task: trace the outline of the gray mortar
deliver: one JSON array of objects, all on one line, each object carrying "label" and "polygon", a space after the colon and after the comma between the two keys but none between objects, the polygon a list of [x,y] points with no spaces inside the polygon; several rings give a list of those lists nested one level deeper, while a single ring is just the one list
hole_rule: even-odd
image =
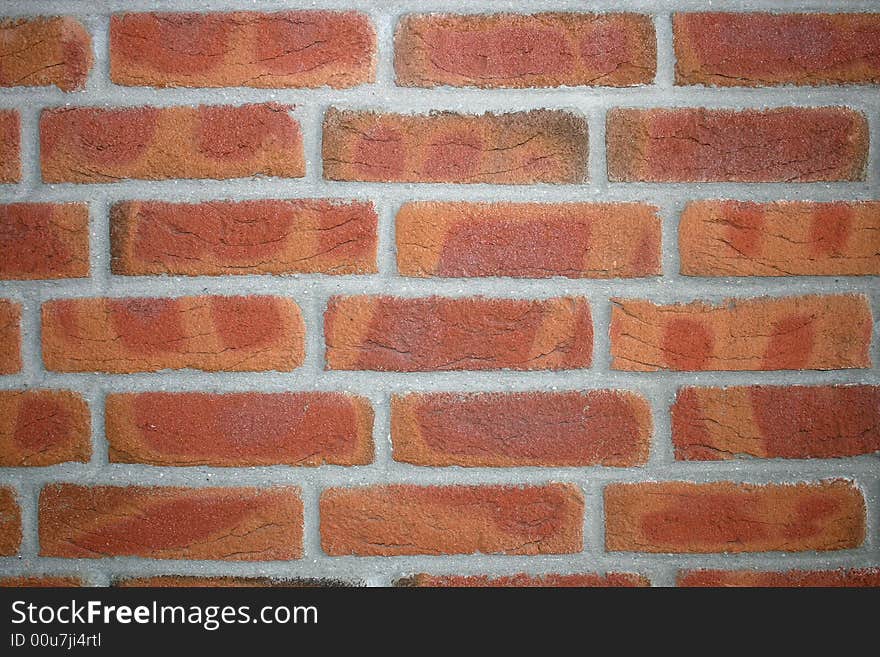
[{"label": "gray mortar", "polygon": [[[880,87],[872,86],[741,89],[674,87],[671,17],[673,11],[878,11],[877,0],[814,0],[796,3],[766,0],[596,0],[510,1],[492,0],[315,0],[311,2],[224,0],[7,0],[0,10],[2,16],[71,15],[80,18],[92,35],[97,61],[84,92],[64,93],[54,88],[0,89],[0,107],[21,109],[24,178],[18,185],[0,185],[0,201],[87,201],[91,212],[91,279],[50,282],[1,282],[3,296],[23,303],[23,374],[0,377],[0,388],[45,387],[79,390],[92,406],[94,456],[90,463],[36,468],[0,468],[0,481],[16,487],[22,508],[24,535],[20,557],[0,558],[0,574],[74,574],[99,587],[118,577],[169,574],[334,578],[385,586],[400,576],[419,572],[465,574],[636,572],[649,576],[655,585],[672,585],[677,568],[816,569],[880,565],[877,515],[880,508],[880,461],[876,455],[836,460],[746,459],[726,462],[686,463],[673,460],[668,407],[680,385],[880,383],[880,320],[874,327],[871,370],[662,373],[617,372],[609,370],[609,297],[641,297],[661,302],[842,292],[867,294],[877,317],[880,312],[880,277],[690,278],[679,275],[676,236],[679,212],[688,200],[722,198],[753,200],[861,200],[878,198],[880,178]],[[370,14],[379,36],[377,83],[349,90],[177,89],[124,88],[109,83],[107,29],[111,13],[129,11],[283,10],[288,9],[356,9]],[[657,206],[663,219],[663,277],[629,280],[408,279],[395,274],[394,217],[402,202],[413,200],[512,201],[646,201]],[[368,276],[119,277],[109,273],[108,207],[124,198],[198,202],[200,199],[321,198],[372,200],[380,216],[379,275]],[[323,366],[322,314],[329,295],[362,293],[540,298],[577,294],[590,299],[595,325],[594,365],[591,369],[554,372],[462,372],[416,373],[325,372]],[[356,467],[163,468],[108,464],[103,427],[104,396],[109,392],[145,390],[267,391],[340,390],[368,396],[375,406],[375,463]],[[127,375],[47,373],[41,362],[39,306],[45,299],[84,296],[176,296],[193,294],[275,294],[294,298],[303,310],[307,331],[305,364],[293,373],[204,373],[191,370]],[[38,118],[42,109],[61,106],[109,106],[235,104],[268,101],[292,104],[304,134],[308,175],[301,179],[133,181],[97,185],[42,184],[39,173]],[[38,557],[37,495],[48,482],[202,486],[291,484],[301,487],[305,506],[305,558],[291,562],[168,561],[134,558],[72,560]],[[650,460],[643,468],[426,468],[397,463],[391,459],[389,396],[404,391],[586,390],[603,388],[634,389],[650,399],[656,430]],[[655,85],[622,89],[578,88],[503,90],[397,88],[394,84],[391,39],[399,16],[414,12],[482,13],[508,11],[525,13],[545,11],[642,12],[654,16],[658,41],[658,71]],[[859,183],[748,184],[609,183],[605,171],[605,114],[612,107],[689,107],[750,108],[834,105],[853,107],[868,116],[871,140],[867,178]],[[587,117],[590,125],[590,183],[533,186],[349,183],[324,181],[321,176],[321,117],[329,106],[413,113],[444,110],[474,113],[546,108],[564,109]],[[587,497],[584,552],[575,555],[527,556],[481,555],[393,557],[329,557],[321,552],[317,500],[322,488],[392,482],[425,484],[540,483],[567,481],[580,486]],[[830,552],[693,555],[605,553],[601,490],[607,482],[658,480],[774,482],[813,481],[832,477],[852,478],[864,492],[868,513],[868,539],[859,549]]]}]

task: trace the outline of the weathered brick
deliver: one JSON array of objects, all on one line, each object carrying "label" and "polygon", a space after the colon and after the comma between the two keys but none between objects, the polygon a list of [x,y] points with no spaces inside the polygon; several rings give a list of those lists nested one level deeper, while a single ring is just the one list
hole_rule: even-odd
[{"label": "weathered brick", "polygon": [[384,114],[362,111],[345,111],[331,108],[324,115],[322,150],[325,179],[347,181],[402,182],[491,183],[499,184],[582,183],[587,178],[588,130],[586,120],[568,112],[549,110],[495,114],[472,115],[441,112],[425,115]]},{"label": "weathered brick", "polygon": [[678,574],[677,585],[684,587],[858,587],[880,587],[880,568],[866,568],[864,569],[842,569],[831,571],[802,571],[792,570],[784,572],[736,571],[708,570],[682,571]]},{"label": "weathered brick", "polygon": [[15,491],[7,486],[0,486],[0,556],[12,556],[18,554],[22,536],[22,528],[21,513]]},{"label": "weathered brick", "polygon": [[769,203],[734,201],[697,201],[688,204],[681,216],[679,232],[681,274],[696,276],[880,275],[880,202],[842,202],[822,203],[789,201]]},{"label": "weathered brick", "polygon": [[627,467],[645,463],[649,455],[652,427],[651,411],[646,399],[633,393],[607,390],[586,392],[477,393],[473,394],[438,393],[395,395],[391,401],[393,453],[395,460],[428,466],[581,466],[598,465]]},{"label": "weathered brick", "polygon": [[511,369],[530,370],[581,368],[590,366],[592,350],[592,322],[588,302],[582,298],[559,298],[543,300],[526,300],[474,298],[402,298],[383,296],[337,296],[330,299],[324,318],[327,369],[397,371],[469,370]]},{"label": "weathered brick", "polygon": [[44,110],[40,122],[40,156],[43,182],[106,183],[128,178],[154,180],[181,178],[205,178],[226,179],[260,175],[293,178],[305,176],[305,165],[301,132],[298,123],[290,114],[290,107],[272,103],[237,106],[98,108],[63,108]]},{"label": "weathered brick", "polygon": [[15,280],[51,279],[87,277],[89,273],[89,207],[83,203],[18,203],[0,205],[0,279]]},{"label": "weathered brick", "polygon": [[684,388],[679,391],[672,409],[673,439],[677,460],[721,460],[747,456],[770,458],[833,458],[880,452],[880,387],[865,385],[849,386],[795,386],[791,387],[757,386],[722,388]]},{"label": "weathered brick", "polygon": [[110,394],[106,400],[106,431],[111,462],[177,466],[206,465],[218,466],[319,465],[325,464],[348,465],[367,464],[373,461],[372,427],[373,411],[368,399],[339,393],[252,393],[224,394],[151,392],[136,394]]},{"label": "weathered brick", "polygon": [[837,14],[705,13],[682,13],[673,16],[676,62],[676,83],[680,85],[697,84],[726,87],[735,86],[755,87],[785,84],[808,85],[880,83],[880,14],[841,13]]},{"label": "weathered brick", "polygon": [[493,553],[526,555],[572,553],[582,550],[584,505],[583,495],[574,485],[550,484],[542,486],[434,486],[424,487],[400,485],[325,490],[320,499],[320,525],[322,548],[331,556],[353,555],[368,556]]},{"label": "weathered brick", "polygon": [[614,182],[784,182],[857,181],[864,180],[869,141],[866,117],[859,112],[841,107],[779,108],[766,110],[682,109],[616,109],[609,112],[607,119],[608,176]]},{"label": "weathered brick", "polygon": [[531,278],[562,276],[570,278],[626,278],[659,275],[661,268],[661,222],[655,207],[640,203],[595,204],[591,203],[540,204],[525,203],[410,202],[398,211],[396,235],[398,269],[404,276],[427,277],[462,277],[505,276]]},{"label": "weathered brick", "polygon": [[268,88],[329,86],[336,88],[350,87],[375,80],[376,35],[368,17],[358,12],[288,11],[275,13],[255,12],[208,13],[129,13],[112,16],[110,26],[110,76],[116,84],[132,86],[172,87],[251,87]]},{"label": "weathered brick", "polygon": [[702,484],[683,482],[660,482],[610,485],[605,488],[606,550],[613,551],[692,553],[837,550],[859,547],[865,539],[865,504],[860,490],[847,480],[830,480],[816,483],[754,485],[725,482]]},{"label": "weathered brick", "polygon": [[169,298],[86,298],[45,301],[42,309],[43,323],[42,338],[44,363],[49,370],[74,372],[95,371],[115,373],[191,368],[209,371],[228,371],[291,370],[301,365],[304,354],[304,326],[299,308],[292,300],[280,297],[260,296],[241,297],[206,296]]},{"label": "weathered brick", "polygon": [[50,588],[73,587],[79,587],[83,586],[82,580],[76,577],[54,576],[13,576],[9,577],[0,577],[0,587],[13,588],[22,588],[26,587],[35,588]]},{"label": "weathered brick", "polygon": [[610,573],[603,575],[590,573],[566,575],[560,574],[534,575],[519,573],[511,576],[495,576],[477,575],[471,576],[419,574],[397,580],[394,586],[409,587],[453,587],[457,588],[468,587],[499,587],[503,588],[520,587],[643,587],[650,586],[649,580],[641,575],[625,573]]},{"label": "weathered brick", "polygon": [[21,304],[4,299],[0,299],[0,374],[11,374],[19,372],[22,366],[21,357]]},{"label": "weathered brick", "polygon": [[398,85],[428,88],[443,85],[489,88],[516,88],[590,85],[620,87],[652,83],[656,69],[656,40],[651,17],[635,14],[538,13],[533,14],[456,15],[452,14],[407,15],[398,24],[395,36],[395,65]]},{"label": "weathered brick", "polygon": [[659,305],[646,300],[614,299],[610,331],[611,339],[612,367],[619,370],[650,371],[665,369],[683,371],[714,370],[730,371],[865,368],[871,366],[869,351],[873,326],[870,308],[866,298],[860,295],[812,295],[784,298],[730,299],[716,305],[700,302],[683,304]]},{"label": "weathered brick", "polygon": [[331,579],[302,578],[282,579],[266,577],[248,577],[216,576],[212,577],[167,575],[161,576],[118,579],[112,583],[114,587],[180,588],[185,587],[210,588],[254,588],[258,587],[299,588],[345,587],[354,585],[352,583]]},{"label": "weathered brick", "polygon": [[371,203],[362,202],[340,203],[322,200],[261,200],[257,201],[225,202],[216,201],[194,204],[169,203],[154,201],[126,201],[114,205],[111,212],[112,270],[115,274],[132,275],[182,274],[187,275],[271,274],[318,273],[335,274],[363,274],[376,272],[377,216]]},{"label": "weathered brick", "polygon": [[0,86],[5,87],[54,85],[65,91],[81,89],[85,84],[88,74],[92,67],[93,59],[90,35],[80,22],[72,17],[49,17],[19,18],[0,20],[0,41],[2,48],[0,55]]},{"label": "weathered brick", "polygon": [[0,466],[46,466],[70,461],[87,462],[91,455],[91,426],[89,409],[85,401],[79,394],[64,390],[50,390],[31,389],[0,391]]},{"label": "weathered brick", "polygon": [[295,560],[302,556],[302,525],[303,507],[297,488],[161,488],[56,484],[45,487],[40,494],[39,521],[40,555],[73,558],[99,558],[117,556],[135,556],[159,559],[199,559],[245,561]]},{"label": "weathered brick", "polygon": [[21,137],[19,112],[15,110],[0,110],[0,183],[15,183],[21,181]]}]

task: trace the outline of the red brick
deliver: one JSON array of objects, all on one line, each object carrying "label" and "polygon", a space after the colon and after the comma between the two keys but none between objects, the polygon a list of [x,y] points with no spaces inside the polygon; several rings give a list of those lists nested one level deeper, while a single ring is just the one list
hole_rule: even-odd
[{"label": "red brick", "polygon": [[770,203],[759,203],[735,201],[700,201],[689,203],[682,214],[679,231],[681,274],[696,276],[880,275],[880,202],[840,202],[824,203],[787,201]]},{"label": "red brick", "polygon": [[83,88],[93,63],[91,40],[90,35],[80,22],[70,17],[37,17],[0,20],[0,41],[3,45],[3,52],[0,56],[0,86],[5,87],[54,85],[67,92]]},{"label": "red brick", "polygon": [[462,277],[505,276],[531,278],[562,276],[570,278],[627,278],[659,275],[661,270],[661,222],[655,207],[639,203],[596,204],[591,203],[540,204],[534,203],[410,202],[398,211],[396,236],[398,268],[403,275],[419,277]]},{"label": "red brick", "polygon": [[245,393],[235,394],[157,393],[111,394],[106,399],[106,431],[111,462],[175,466],[209,465],[216,466],[321,465],[325,464],[346,465],[368,464],[373,460],[372,426],[373,411],[368,399],[339,393]]},{"label": "red brick", "polygon": [[40,122],[40,141],[42,176],[44,182],[106,183],[128,178],[152,180],[183,178],[205,178],[226,179],[260,175],[295,178],[306,175],[300,126],[290,114],[290,107],[272,103],[237,106],[101,108],[60,108],[43,111]]},{"label": "red brick", "polygon": [[517,588],[522,587],[643,587],[650,586],[649,580],[641,575],[625,573],[611,573],[603,575],[589,573],[568,575],[555,574],[541,575],[531,575],[523,573],[513,575],[493,577],[482,575],[469,576],[420,574],[397,580],[394,586],[415,587],[453,587],[457,588],[468,587],[472,588],[481,587]]},{"label": "red brick", "polygon": [[377,215],[370,202],[339,203],[323,200],[260,200],[235,202],[214,201],[196,204],[169,203],[154,201],[126,201],[114,205],[111,212],[112,271],[124,275],[155,275],[159,274],[198,275],[323,273],[330,274],[363,274],[376,272]]},{"label": "red brick", "polygon": [[161,576],[119,579],[113,583],[114,587],[178,588],[185,587],[210,588],[248,588],[265,587],[288,588],[310,588],[351,586],[352,584],[338,580],[305,578],[283,579],[278,579],[266,577],[244,577],[222,576],[210,577],[169,575]]},{"label": "red brick", "polygon": [[303,508],[297,488],[202,488],[198,489],[98,486],[92,487],[69,484],[48,485],[41,491],[39,506],[39,531],[41,556],[76,558],[97,558],[117,556],[134,556],[158,559],[199,559],[245,561],[263,561],[297,559],[302,556],[302,524]]},{"label": "red brick", "polygon": [[110,27],[110,76],[116,84],[131,86],[174,87],[247,87],[271,88],[332,86],[337,89],[374,81],[376,40],[374,29],[366,16],[356,12],[288,11],[275,13],[253,12],[214,13],[129,13],[112,16]]},{"label": "red brick", "polygon": [[746,456],[769,458],[835,458],[880,452],[880,387],[864,385],[844,386],[785,387],[761,386],[722,388],[684,388],[679,391],[672,409],[673,439],[677,460],[723,460]]},{"label": "red brick", "polygon": [[21,512],[19,508],[15,491],[7,486],[0,486],[0,556],[13,556],[18,553],[22,536]]},{"label": "red brick", "polygon": [[12,374],[21,371],[21,305],[5,299],[0,299],[0,374]]},{"label": "red brick", "polygon": [[580,466],[599,465],[624,467],[645,464],[649,454],[652,429],[651,408],[643,397],[629,392],[604,390],[588,392],[546,392],[462,394],[446,393],[395,395],[391,401],[393,451],[395,460],[427,466]]},{"label": "red brick", "polygon": [[869,351],[873,324],[868,300],[862,295],[812,295],[783,298],[730,299],[716,305],[697,301],[685,304],[659,305],[646,300],[612,300],[611,339],[612,367],[619,370],[652,371],[664,369],[682,371],[718,370],[723,371],[761,370],[821,370],[871,367]]},{"label": "red brick", "polygon": [[21,148],[20,117],[17,110],[0,110],[0,183],[15,183],[21,181]]},{"label": "red brick", "polygon": [[425,115],[384,114],[360,111],[344,111],[332,108],[325,113],[322,146],[325,179],[347,181],[481,183],[511,184],[554,183],[578,183],[586,181],[588,149],[587,121],[565,111],[539,110],[501,114],[470,115],[441,112]]},{"label": "red brick", "polygon": [[865,504],[860,490],[847,480],[830,480],[817,483],[752,485],[724,482],[701,484],[682,482],[665,482],[609,485],[605,488],[606,550],[613,551],[694,553],[832,550],[855,548],[863,543],[865,536]]},{"label": "red brick", "polygon": [[400,298],[384,296],[337,296],[330,299],[324,320],[327,369],[397,371],[478,370],[504,369],[527,370],[581,368],[590,366],[592,349],[592,322],[587,300],[580,298],[560,298],[544,300],[489,299],[481,297],[457,299],[436,297],[422,298]]},{"label": "red brick", "polygon": [[851,109],[838,107],[782,108],[764,110],[662,109],[616,109],[609,112],[607,122],[608,178],[615,182],[778,182],[855,181],[864,180],[868,149],[868,126],[864,115]]},{"label": "red brick", "polygon": [[676,585],[686,587],[862,587],[880,587],[880,569],[874,568],[827,571],[800,571],[792,570],[784,572],[734,571],[708,570],[684,571],[679,573]]},{"label": "red brick", "polygon": [[79,587],[83,586],[83,581],[76,577],[50,576],[15,576],[0,578],[0,587],[17,588],[29,587],[32,588],[50,588],[73,587]]},{"label": "red brick", "polygon": [[837,14],[704,13],[675,14],[673,21],[676,58],[676,83],[680,85],[696,84],[727,87],[734,86],[758,87],[784,84],[809,85],[880,83],[880,14],[841,13]]},{"label": "red brick", "polygon": [[395,64],[398,86],[431,87],[442,85],[488,88],[516,88],[590,85],[620,87],[652,83],[656,69],[656,40],[651,17],[634,14],[541,13],[528,15],[520,14],[470,15],[434,14],[405,16],[398,25],[395,37]]},{"label": "red brick", "polygon": [[54,204],[50,203],[21,203],[0,205],[0,279],[15,280],[54,279],[87,277],[89,273],[89,207],[83,203]]},{"label": "red brick", "polygon": [[91,455],[91,425],[89,409],[85,401],[79,394],[64,390],[45,390],[32,389],[0,391],[0,466],[46,466],[70,461],[87,462]]},{"label": "red brick", "polygon": [[43,356],[46,367],[51,370],[76,372],[93,371],[116,373],[191,368],[209,371],[230,371],[291,370],[301,365],[304,354],[304,326],[298,306],[288,298],[265,296],[234,297],[220,296],[169,298],[88,298],[55,300],[43,303]]},{"label": "red brick", "polygon": [[584,506],[583,494],[574,485],[550,484],[542,486],[427,486],[396,485],[346,489],[338,488],[325,490],[320,499],[320,530],[323,550],[330,555],[384,556],[426,554],[516,554],[525,555],[575,553],[582,551]]}]

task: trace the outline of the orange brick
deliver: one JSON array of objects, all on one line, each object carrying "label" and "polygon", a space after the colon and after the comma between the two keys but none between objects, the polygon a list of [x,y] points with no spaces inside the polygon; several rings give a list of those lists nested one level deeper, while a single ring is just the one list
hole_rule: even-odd
[{"label": "orange brick", "polygon": [[827,571],[800,571],[792,570],[784,572],[734,571],[708,570],[681,571],[677,579],[677,585],[685,587],[853,587],[880,587],[880,569],[876,568]]},{"label": "orange brick", "polygon": [[394,586],[415,587],[453,587],[457,588],[496,587],[504,588],[535,587],[642,587],[650,586],[649,580],[641,575],[625,573],[611,573],[603,575],[589,573],[568,575],[555,574],[543,575],[531,575],[523,573],[513,575],[493,577],[482,575],[468,576],[419,574],[397,580]]},{"label": "orange brick", "polygon": [[21,305],[5,299],[0,299],[0,374],[11,374],[19,372],[22,366],[21,357]]},{"label": "orange brick", "polygon": [[22,528],[21,513],[15,491],[7,486],[0,486],[0,556],[13,556],[18,553],[22,536]]},{"label": "orange brick", "polygon": [[86,79],[93,63],[91,37],[80,22],[70,17],[38,17],[0,20],[0,41],[3,45],[3,52],[0,56],[0,87],[34,86],[56,86],[64,91],[73,91],[85,86]]},{"label": "orange brick", "polygon": [[87,462],[91,455],[91,425],[89,409],[84,399],[78,394],[70,391],[29,389],[0,391],[0,466],[46,466],[70,461]]},{"label": "orange brick", "polygon": [[21,146],[20,117],[17,110],[0,110],[0,183],[15,183],[21,181]]},{"label": "orange brick", "polygon": [[0,279],[17,280],[50,279],[87,277],[89,273],[89,207],[83,203],[54,204],[50,203],[21,203],[0,205]]}]

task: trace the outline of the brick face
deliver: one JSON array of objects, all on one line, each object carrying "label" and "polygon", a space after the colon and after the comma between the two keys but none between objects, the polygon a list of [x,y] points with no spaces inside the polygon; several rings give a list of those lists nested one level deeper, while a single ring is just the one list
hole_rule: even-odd
[{"label": "brick face", "polygon": [[392,435],[394,459],[426,466],[579,466],[600,465],[624,467],[643,464],[647,459],[650,448],[652,425],[650,406],[642,397],[632,393],[617,391],[597,391],[588,393],[488,393],[467,395],[450,393],[416,394],[392,397]]},{"label": "brick face", "polygon": [[587,178],[588,127],[585,120],[569,112],[542,110],[501,114],[466,115],[447,112],[425,115],[406,115],[340,110],[332,108],[325,113],[322,146],[325,179],[339,181],[480,183],[509,184],[556,183],[581,183]]},{"label": "brick face", "polygon": [[21,304],[4,299],[0,299],[0,374],[10,374],[18,372],[21,368],[21,331],[20,327],[21,315]]},{"label": "brick face", "polygon": [[[110,75],[114,83],[131,86],[174,87],[257,87],[268,88],[328,86],[342,88],[373,81],[375,74],[374,58],[376,39],[372,25],[365,15],[354,12],[297,11],[276,13],[238,12],[223,14],[171,13],[120,14],[112,17],[110,25]],[[179,43],[187,43],[187,48],[181,52]]]},{"label": "brick face", "polygon": [[396,237],[398,268],[403,275],[417,277],[468,277],[505,276],[527,278],[546,278],[556,276],[572,278],[631,278],[659,275],[661,267],[661,224],[654,207],[636,203],[604,204],[573,203],[565,204],[541,204],[426,202],[414,202],[405,204],[397,214]]},{"label": "brick face", "polygon": [[376,273],[377,217],[372,204],[360,202],[343,203],[321,200],[263,200],[255,201],[184,204],[144,201],[120,202],[111,211],[112,271],[124,275],[155,275],[159,274],[200,275],[323,273],[328,274],[363,274]]},{"label": "brick face", "polygon": [[273,103],[239,106],[104,108],[64,108],[45,110],[40,119],[40,156],[43,182],[106,183],[126,179],[161,180],[179,178],[209,178],[226,179],[259,175],[292,178],[302,177],[305,173],[302,137],[298,123],[290,114],[291,108]]},{"label": "brick face", "polygon": [[866,368],[871,366],[869,351],[873,326],[871,314],[866,297],[858,295],[815,296],[745,299],[731,299],[721,304],[698,302],[662,305],[643,300],[613,300],[610,336],[613,369],[636,371],[676,370],[680,371],[807,370],[824,370],[848,368]]},{"label": "brick face", "polygon": [[89,214],[88,205],[81,203],[49,204],[45,203],[0,204],[0,279],[17,280],[70,278],[87,277],[89,273]]},{"label": "brick face", "polygon": [[0,486],[0,556],[12,556],[18,554],[22,536],[22,526],[21,513],[15,491],[11,488],[6,486]]},{"label": "brick face", "polygon": [[534,301],[477,298],[455,299],[434,297],[413,299],[378,296],[332,297],[324,317],[327,369],[397,371],[487,370],[497,369],[530,370],[582,368],[590,366],[592,350],[592,322],[588,304],[583,298],[563,298]]},{"label": "brick face", "polygon": [[868,149],[868,131],[865,115],[853,110],[839,107],[818,108],[779,108],[767,110],[657,109],[648,110],[614,109],[607,116],[608,176],[612,182],[790,182],[855,181],[864,180]]},{"label": "brick face", "polygon": [[681,85],[696,84],[726,87],[731,86],[759,87],[786,84],[800,85],[859,84],[880,82],[880,14],[857,14],[688,13],[674,15],[673,22],[676,58],[676,83]]},{"label": "brick face", "polygon": [[606,14],[543,13],[529,15],[507,14],[485,15],[408,15],[398,23],[395,39],[395,65],[398,85],[419,87],[432,87],[442,85],[490,88],[516,88],[590,85],[620,87],[651,83],[656,67],[656,45],[653,25],[649,17],[632,14]]},{"label": "brick face", "polygon": [[421,487],[401,485],[345,489],[328,489],[322,494],[320,502],[322,547],[331,556],[355,555],[368,556],[430,554],[458,554],[487,553],[528,555],[573,553],[582,550],[584,502],[581,492],[573,485],[552,484],[544,486],[511,487],[495,486],[465,486]]},{"label": "brick face", "polygon": [[680,572],[677,579],[678,586],[691,587],[880,587],[880,569],[874,568],[828,571],[800,571],[792,570],[783,572],[733,571],[707,570],[687,571]]},{"label": "brick face", "polygon": [[819,483],[754,485],[725,482],[706,484],[667,482],[610,485],[605,488],[606,548],[611,551],[690,553],[837,550],[859,547],[865,539],[865,507],[862,492],[849,481],[831,480]]},{"label": "brick face", "polygon": [[40,17],[0,20],[0,41],[3,45],[3,54],[0,58],[0,86],[6,87],[54,85],[64,91],[78,90],[84,86],[93,62],[92,48],[90,35],[80,22],[70,17]]},{"label": "brick face", "polygon": [[21,180],[21,138],[20,117],[18,112],[14,110],[0,110],[0,183],[15,183]]},{"label": "brick face", "polygon": [[106,401],[106,428],[111,462],[175,466],[186,465],[242,466],[339,464],[344,465],[368,464],[372,461],[372,431],[373,411],[367,399],[336,393],[285,393],[269,394],[249,393],[216,395],[200,393],[144,393],[140,394],[110,394]]},{"label": "brick face", "polygon": [[158,559],[201,559],[243,561],[265,561],[299,559],[302,555],[302,503],[296,488],[255,489],[251,488],[208,488],[194,489],[100,486],[94,487],[60,484],[46,487],[40,493],[40,521],[39,528],[41,555],[74,558],[100,558],[116,556],[135,556]]},{"label": "brick face", "polygon": [[0,391],[0,466],[46,466],[70,461],[87,462],[91,454],[91,423],[88,405],[78,393],[62,390],[31,389]]},{"label": "brick face", "polygon": [[47,369],[68,372],[96,371],[118,373],[190,368],[212,371],[292,370],[301,364],[303,356],[303,324],[298,306],[290,299],[265,296],[237,297],[214,296],[210,297],[183,297],[171,299],[141,298],[118,299],[108,298],[69,299],[46,302],[42,309],[42,327],[43,357]]},{"label": "brick face", "polygon": [[521,573],[516,575],[493,577],[480,575],[470,576],[447,575],[447,576],[420,574],[397,580],[395,586],[418,587],[467,587],[471,588],[482,587],[642,587],[651,585],[649,580],[643,576],[626,573],[610,573],[604,576],[590,573],[569,575],[552,574],[546,575],[530,575]]}]

